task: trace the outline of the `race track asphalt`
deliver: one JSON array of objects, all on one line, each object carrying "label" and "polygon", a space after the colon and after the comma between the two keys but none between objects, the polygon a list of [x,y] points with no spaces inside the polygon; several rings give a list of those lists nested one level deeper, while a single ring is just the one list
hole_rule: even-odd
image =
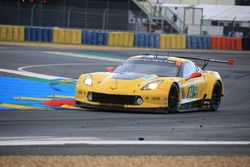
[{"label": "race track asphalt", "polygon": [[[207,58],[224,59],[232,58],[235,59],[235,65],[231,66],[222,64],[210,63],[207,70],[214,70],[219,72],[224,82],[225,90],[225,95],[222,100],[222,103],[218,112],[196,112],[172,114],[135,113],[123,112],[60,109],[43,111],[37,110],[0,110],[0,141],[19,141],[30,140],[34,141],[39,140],[72,140],[129,141],[222,141],[250,141],[250,102],[249,98],[250,90],[250,54],[241,52],[213,52],[203,51],[195,52],[174,51],[167,53],[163,51],[158,51],[159,55],[169,54],[179,56],[187,56]],[[111,58],[124,59],[132,55],[144,53],[143,49],[130,51],[128,50],[112,50],[100,51],[91,49],[49,48],[30,47],[6,46],[0,46],[0,68],[5,69],[17,70],[18,68],[28,66],[34,66],[29,68],[23,68],[31,72],[70,78],[76,78],[82,73],[101,71],[105,71],[107,66],[116,66],[120,63],[111,61],[68,56],[49,54],[45,51],[95,55],[100,56],[104,55]],[[198,145],[154,145],[148,144],[136,145],[132,144],[126,145],[100,145],[78,144],[69,145],[46,145],[24,146],[0,146],[0,155],[250,155],[250,145]],[[0,72],[0,76],[19,77],[18,75]],[[147,51],[147,53],[154,53],[157,51]],[[45,66],[35,66],[33,65],[44,65]]]}]

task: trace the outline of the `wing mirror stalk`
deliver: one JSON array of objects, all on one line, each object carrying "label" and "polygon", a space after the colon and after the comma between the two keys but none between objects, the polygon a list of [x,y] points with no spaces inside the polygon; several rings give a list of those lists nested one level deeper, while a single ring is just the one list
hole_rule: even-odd
[{"label": "wing mirror stalk", "polygon": [[191,79],[201,77],[202,76],[201,72],[195,72],[193,73],[188,77],[185,79],[187,81]]},{"label": "wing mirror stalk", "polygon": [[109,68],[108,66],[106,70],[111,73],[113,72],[115,68],[111,66],[109,66]]}]

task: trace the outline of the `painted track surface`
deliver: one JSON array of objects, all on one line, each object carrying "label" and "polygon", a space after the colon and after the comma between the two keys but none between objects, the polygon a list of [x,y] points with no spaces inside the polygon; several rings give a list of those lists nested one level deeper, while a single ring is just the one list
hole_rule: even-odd
[{"label": "painted track surface", "polygon": [[[22,140],[30,140],[34,141],[39,140],[74,140],[78,141],[101,140],[113,140],[138,141],[139,138],[145,141],[250,141],[250,107],[248,95],[250,91],[249,83],[250,79],[250,54],[212,53],[192,53],[176,52],[171,54],[186,56],[207,57],[225,59],[233,57],[236,61],[236,65],[232,67],[225,65],[211,63],[208,69],[211,69],[219,72],[223,79],[226,91],[219,112],[198,112],[174,114],[157,114],[135,113],[94,111],[88,110],[78,110],[60,109],[40,111],[41,110],[0,110],[0,141]],[[176,146],[172,145],[122,145],[104,145],[100,146],[81,144],[81,145],[21,146],[0,146],[0,154],[4,155],[15,154],[77,154],[98,155],[102,154],[109,155],[123,154],[128,155],[149,155],[153,154],[162,155],[250,155],[250,146],[230,145],[195,145],[191,146],[185,145]],[[16,70],[21,67],[35,65],[49,65],[26,68],[25,70],[43,74],[59,76],[69,78],[77,78],[79,74],[88,72],[101,71],[105,71],[105,67],[118,64],[118,62],[114,62],[99,60],[67,56],[45,54],[44,51],[49,51],[77,53],[85,53],[99,55],[99,53],[81,49],[63,49],[20,47],[6,47],[1,47],[0,54],[0,67],[6,69]],[[144,51],[105,51],[105,56],[119,58],[134,55]],[[2,77],[20,77],[17,75],[4,73],[0,73]]]}]

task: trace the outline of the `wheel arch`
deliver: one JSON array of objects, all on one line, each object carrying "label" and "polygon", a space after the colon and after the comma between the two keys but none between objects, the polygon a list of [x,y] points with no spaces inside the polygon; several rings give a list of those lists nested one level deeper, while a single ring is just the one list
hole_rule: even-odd
[{"label": "wheel arch", "polygon": [[220,83],[219,84],[221,88],[221,92],[223,97],[224,95],[224,90],[223,81],[222,83],[221,79],[217,79],[215,80],[210,84],[208,86],[207,91],[206,95],[207,93],[206,99],[211,99],[212,97],[213,90],[216,83]]},{"label": "wheel arch", "polygon": [[173,79],[167,79],[169,80],[164,80],[166,81],[162,83],[164,84],[161,84],[159,88],[165,91],[167,93],[165,94],[168,98],[169,96],[170,90],[173,84],[177,86],[178,90],[179,100],[179,104],[180,102],[182,97],[182,93],[180,84],[178,83],[179,82]]},{"label": "wheel arch", "polygon": [[[168,111],[166,112],[170,113],[174,113],[179,111],[178,110],[181,98],[181,93],[179,92],[181,92],[179,84],[175,81],[171,81],[173,82],[169,83],[169,89],[167,97],[168,97]],[[174,85],[175,90],[176,88],[177,90],[178,100],[176,105],[176,109],[175,107],[170,109],[169,102],[169,98],[171,90]]]},{"label": "wheel arch", "polygon": [[175,81],[171,84],[175,84],[177,86],[178,90],[179,98],[179,103],[181,100],[182,94],[180,85]]}]

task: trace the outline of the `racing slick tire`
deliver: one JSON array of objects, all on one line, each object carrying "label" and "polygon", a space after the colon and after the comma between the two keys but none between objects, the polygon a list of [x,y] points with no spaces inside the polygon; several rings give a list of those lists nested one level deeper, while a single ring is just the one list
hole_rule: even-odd
[{"label": "racing slick tire", "polygon": [[176,113],[177,111],[179,99],[179,90],[177,85],[175,84],[173,84],[170,89],[168,99],[168,109],[167,113]]},{"label": "racing slick tire", "polygon": [[217,81],[214,86],[211,100],[210,105],[211,110],[213,111],[217,111],[220,105],[221,101],[222,91],[220,83]]}]

